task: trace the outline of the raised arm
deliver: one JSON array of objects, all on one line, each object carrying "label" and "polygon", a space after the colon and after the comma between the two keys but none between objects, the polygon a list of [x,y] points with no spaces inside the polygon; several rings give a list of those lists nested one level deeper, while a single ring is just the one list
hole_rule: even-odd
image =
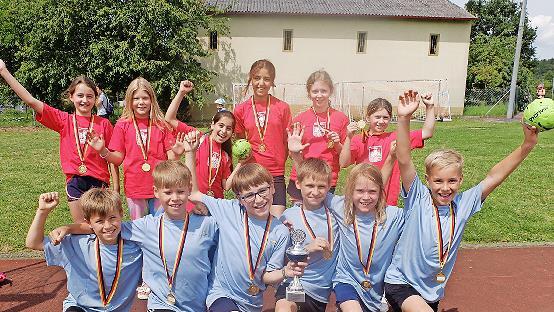
[{"label": "raised arm", "polygon": [[184,151],[185,157],[185,165],[187,166],[191,173],[192,190],[188,200],[195,202],[201,202],[202,195],[205,195],[199,191],[198,186],[196,170],[196,150],[198,149],[200,132],[196,131],[191,131],[176,140],[183,144]]},{"label": "raised arm", "polygon": [[347,135],[343,144],[342,149],[339,156],[339,163],[341,168],[347,167],[352,164],[351,157],[351,141],[356,132],[359,130],[358,126],[356,122],[352,121],[347,127]]},{"label": "raised arm", "polygon": [[44,235],[45,223],[49,213],[59,204],[59,196],[57,192],[51,192],[39,195],[39,204],[35,216],[29,229],[26,238],[26,247],[31,249],[38,250],[44,250],[44,245],[43,243],[44,239]]},{"label": "raised arm", "polygon": [[[120,152],[115,151],[111,151],[105,147],[105,140],[102,133],[100,134],[93,130],[87,133],[87,143],[92,148],[98,152],[101,158],[105,159],[109,163],[113,164],[117,167],[120,166],[124,159],[124,155]],[[116,173],[112,172],[114,174]]]},{"label": "raised arm", "polygon": [[423,140],[430,138],[433,136],[436,120],[434,102],[432,98],[432,94],[428,94],[421,97],[422,101],[426,107],[426,116],[422,130],[422,136]]},{"label": "raised arm", "polygon": [[42,115],[44,104],[32,96],[15,78],[8,70],[4,61],[0,59],[0,74],[2,77],[10,87],[20,98],[23,101],[37,113]]},{"label": "raised arm", "polygon": [[170,124],[173,129],[176,129],[178,125],[177,113],[180,105],[184,97],[193,90],[194,84],[188,80],[180,81],[180,86],[178,91],[167,110],[165,116],[165,120]]},{"label": "raised arm", "polygon": [[488,195],[508,177],[521,163],[525,159],[535,146],[538,140],[538,129],[524,124],[522,124],[524,139],[523,143],[505,158],[498,163],[490,170],[485,178],[482,182],[483,191],[482,192],[481,200],[484,201]]},{"label": "raised arm", "polygon": [[410,90],[399,96],[399,102],[397,110],[398,118],[397,138],[396,155],[398,161],[402,183],[402,187],[406,192],[410,189],[416,174],[416,170],[411,157],[410,130],[410,122],[412,115],[417,109],[419,105],[419,100],[417,92]]},{"label": "raised arm", "polygon": [[394,164],[396,160],[396,141],[392,141],[390,145],[390,152],[389,152],[385,161],[381,169],[381,172],[383,181],[383,185],[387,185],[389,180],[392,175]]}]

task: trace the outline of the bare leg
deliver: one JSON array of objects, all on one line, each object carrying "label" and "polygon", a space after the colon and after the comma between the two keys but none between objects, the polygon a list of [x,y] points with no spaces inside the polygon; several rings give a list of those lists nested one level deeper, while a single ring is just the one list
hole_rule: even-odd
[{"label": "bare leg", "polygon": [[340,310],[343,312],[361,312],[363,311],[361,307],[359,302],[355,300],[347,300],[349,301],[342,302],[340,305]]},{"label": "bare leg", "polygon": [[72,201],[68,202],[68,204],[73,222],[76,223],[81,223],[85,222],[84,216],[82,210],[80,203],[77,199],[76,201]]},{"label": "bare leg", "polygon": [[288,301],[285,299],[281,299],[277,301],[275,307],[275,312],[296,312],[298,308],[297,307],[296,303],[289,301]]},{"label": "bare leg", "polygon": [[401,307],[403,312],[433,312],[433,310],[421,296],[415,295],[413,295],[409,297],[403,302]]}]

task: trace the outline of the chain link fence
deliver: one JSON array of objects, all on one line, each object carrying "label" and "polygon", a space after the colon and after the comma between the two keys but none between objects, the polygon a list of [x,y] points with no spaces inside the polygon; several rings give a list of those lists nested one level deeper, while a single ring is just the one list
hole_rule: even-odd
[{"label": "chain link fence", "polygon": [[[509,99],[509,93],[510,89],[508,86],[503,88],[473,89],[466,89],[464,108],[464,114],[488,116],[506,114],[507,107]],[[516,92],[515,107],[515,111],[523,111],[533,98],[531,94],[528,90],[517,87]]]}]

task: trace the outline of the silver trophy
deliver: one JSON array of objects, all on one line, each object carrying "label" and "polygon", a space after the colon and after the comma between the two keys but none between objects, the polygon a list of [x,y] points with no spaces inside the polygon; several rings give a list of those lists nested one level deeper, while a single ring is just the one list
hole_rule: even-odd
[{"label": "silver trophy", "polygon": [[[303,243],[306,237],[305,231],[298,229],[292,229],[290,235],[293,245],[286,250],[286,254],[289,260],[293,262],[307,262],[308,253],[307,249],[303,247]],[[286,300],[293,302],[305,302],[305,292],[301,284],[300,280],[298,276],[294,276],[293,280],[286,289]]]}]

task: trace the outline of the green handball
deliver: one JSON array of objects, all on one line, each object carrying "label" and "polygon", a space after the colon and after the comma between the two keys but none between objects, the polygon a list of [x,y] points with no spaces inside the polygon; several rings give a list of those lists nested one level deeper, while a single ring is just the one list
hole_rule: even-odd
[{"label": "green handball", "polygon": [[534,126],[541,131],[544,131],[554,129],[554,101],[549,98],[543,98],[541,99],[537,99],[530,103],[525,110],[523,116],[525,123],[529,125]]},{"label": "green handball", "polygon": [[234,142],[232,147],[232,151],[233,157],[238,159],[241,160],[245,159],[249,157],[251,152],[251,146],[249,142],[245,139],[239,139]]}]

